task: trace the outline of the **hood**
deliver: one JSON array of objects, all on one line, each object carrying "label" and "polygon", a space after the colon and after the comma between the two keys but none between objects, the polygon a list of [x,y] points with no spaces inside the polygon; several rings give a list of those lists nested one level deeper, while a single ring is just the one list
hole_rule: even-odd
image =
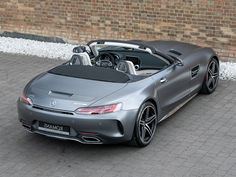
[{"label": "hood", "polygon": [[201,48],[202,47],[193,44],[177,41],[166,41],[161,40],[157,41],[152,41],[148,42],[148,44],[155,47],[156,49],[157,50],[162,52],[168,55],[169,54],[176,56],[177,56],[183,59],[184,57],[182,56],[186,56],[192,53]]},{"label": "hood", "polygon": [[77,78],[64,76],[47,73],[46,74],[32,81],[28,87],[26,91],[27,96],[32,99],[33,105],[35,105],[53,109],[63,110],[70,111],[74,111],[80,107],[84,107],[88,106],[104,97],[109,95],[119,90],[127,85],[126,83],[116,83],[99,81]]}]

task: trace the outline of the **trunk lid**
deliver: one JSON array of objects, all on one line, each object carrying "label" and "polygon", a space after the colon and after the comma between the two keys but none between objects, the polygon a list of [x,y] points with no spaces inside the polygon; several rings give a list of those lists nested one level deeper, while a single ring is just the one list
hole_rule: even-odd
[{"label": "trunk lid", "polygon": [[27,90],[27,96],[31,98],[33,102],[33,105],[54,109],[61,110],[70,111],[74,111],[80,107],[85,107],[99,100],[104,97],[113,93],[119,90],[127,85],[126,83],[116,83],[99,81],[83,79],[64,76],[47,73],[43,76],[37,79],[32,82]]}]

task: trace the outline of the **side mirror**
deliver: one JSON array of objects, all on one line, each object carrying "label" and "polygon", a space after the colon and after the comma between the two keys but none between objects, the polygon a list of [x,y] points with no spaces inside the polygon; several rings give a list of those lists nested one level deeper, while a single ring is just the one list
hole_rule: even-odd
[{"label": "side mirror", "polygon": [[169,55],[174,61],[174,65],[177,66],[184,66],[184,63],[182,59],[176,56],[170,55]]},{"label": "side mirror", "polygon": [[176,66],[184,66],[184,64],[182,60],[183,59],[176,58],[175,63]]}]

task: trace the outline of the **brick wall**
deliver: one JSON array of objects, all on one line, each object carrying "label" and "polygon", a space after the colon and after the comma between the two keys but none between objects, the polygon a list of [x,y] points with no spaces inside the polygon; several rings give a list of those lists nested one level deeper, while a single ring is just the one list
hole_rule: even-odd
[{"label": "brick wall", "polygon": [[211,46],[215,48],[223,60],[232,60],[236,61],[236,0],[176,0],[172,1],[166,0],[96,0],[7,0],[0,2],[0,31],[12,31],[51,36],[57,36],[72,41],[80,43],[99,38],[122,39],[168,39],[177,40],[195,43],[204,46]]}]

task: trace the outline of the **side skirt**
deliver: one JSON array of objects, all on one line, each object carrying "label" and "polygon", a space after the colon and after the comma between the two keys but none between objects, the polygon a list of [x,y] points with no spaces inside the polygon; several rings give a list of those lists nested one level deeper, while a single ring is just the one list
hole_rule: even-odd
[{"label": "side skirt", "polygon": [[158,121],[160,122],[166,119],[172,115],[176,112],[191,100],[199,93],[197,93],[195,94],[182,103],[172,110],[166,115],[162,118]]}]

